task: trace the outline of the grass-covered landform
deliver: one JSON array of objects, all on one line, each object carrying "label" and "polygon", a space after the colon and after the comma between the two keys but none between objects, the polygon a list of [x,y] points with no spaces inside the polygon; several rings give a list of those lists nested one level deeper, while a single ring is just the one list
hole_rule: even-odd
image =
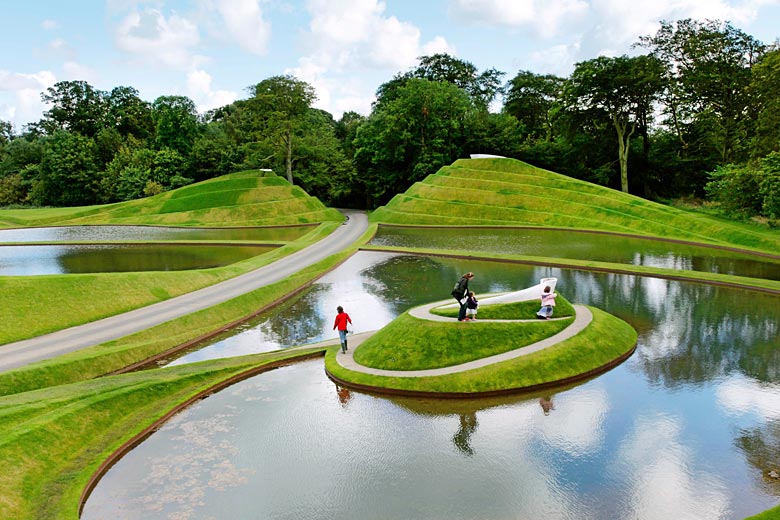
[{"label": "grass-covered landform", "polygon": [[62,225],[113,224],[213,227],[289,225],[343,220],[341,213],[325,206],[317,199],[309,195],[299,187],[292,185],[284,178],[256,170],[250,170],[218,177],[146,198],[113,204],[83,207],[0,210],[0,228]]},{"label": "grass-covered landform", "polygon": [[[82,496],[95,471],[120,448],[179,408],[234,381],[307,352],[284,352],[213,361],[112,376],[100,376],[235,321],[299,289],[355,252],[354,246],[274,286],[122,339],[0,375],[0,463],[5,470],[0,478],[0,518],[76,520]],[[0,277],[4,305],[0,309],[1,332],[14,327],[36,331],[31,336],[119,312],[113,295],[120,290],[132,307],[153,303],[244,272],[311,244],[340,225],[341,213],[325,207],[282,179],[255,172],[241,172],[138,201],[85,208],[0,210],[0,227],[96,224],[203,226],[267,226],[321,222],[311,233],[255,260],[218,269],[178,273]],[[376,212],[373,222],[425,225],[533,225],[620,232],[754,248],[777,254],[780,233],[655,205],[644,200],[540,170],[512,160],[461,160],[423,181]],[[510,386],[509,381],[531,387],[559,375],[585,373],[588,366],[629,354],[637,335],[625,322],[592,307],[593,321],[584,332],[531,356],[475,370],[433,378],[382,378],[341,370],[335,360],[337,347],[328,350],[325,366],[336,376],[370,387],[379,381],[386,388],[410,391],[484,393]],[[776,292],[780,283],[768,280],[742,279],[747,288],[765,287]],[[663,276],[664,269],[620,266],[620,272],[638,271],[650,276]],[[737,282],[736,278],[711,273],[704,283]],[[618,270],[616,266],[582,262],[579,268]],[[780,518],[777,507],[755,518]],[[486,320],[489,314],[485,305],[478,316]],[[396,322],[402,326],[409,316],[402,315]],[[461,324],[481,328],[489,323]],[[360,242],[368,241],[372,228]],[[560,304],[555,315],[564,315]]]},{"label": "grass-covered landform", "polygon": [[462,226],[539,226],[621,233],[761,250],[776,254],[780,249],[780,232],[732,222],[652,202],[635,196],[538,168],[514,159],[485,158],[459,160],[416,183],[404,193],[396,195],[388,204],[376,210],[372,216],[372,222],[391,224]]},{"label": "grass-covered landform", "polygon": [[[398,372],[393,375],[377,375],[348,369],[339,364],[335,349],[326,355],[326,369],[331,377],[345,384],[372,391],[403,395],[459,397],[529,391],[566,384],[589,377],[614,366],[628,357],[636,347],[637,333],[629,324],[596,308],[589,307],[594,318],[584,329],[572,337],[534,353],[482,367],[444,375],[405,377],[403,371],[425,370],[449,367],[521,349],[560,332],[573,323],[575,309],[561,296],[555,311],[560,320],[534,320],[533,315],[539,306],[537,301],[508,304],[481,305],[475,322],[434,321],[418,318],[407,312],[397,318],[362,343],[354,352],[355,362],[367,367]],[[436,313],[445,316],[449,311],[443,310]]]},{"label": "grass-covered landform", "polygon": [[168,225],[198,227],[276,226],[314,223],[310,231],[303,236],[265,254],[220,268],[169,272],[105,273],[0,277],[0,287],[4,302],[0,309],[0,345],[29,338],[114,315],[181,295],[250,271],[279,259],[313,243],[330,233],[343,221],[343,215],[337,210],[325,207],[319,200],[308,195],[299,187],[291,185],[283,178],[254,171],[245,171],[212,179],[148,198],[103,206],[60,208],[0,210],[0,227],[11,227],[65,225]]}]

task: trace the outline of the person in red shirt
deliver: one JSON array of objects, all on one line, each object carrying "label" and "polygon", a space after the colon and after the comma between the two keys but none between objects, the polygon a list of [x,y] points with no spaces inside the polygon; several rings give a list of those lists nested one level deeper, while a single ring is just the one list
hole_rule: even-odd
[{"label": "person in red shirt", "polygon": [[334,330],[338,328],[338,332],[340,337],[341,343],[342,352],[346,353],[348,349],[347,346],[347,323],[352,324],[351,318],[349,316],[343,309],[341,305],[336,308],[338,313],[336,317],[333,328]]}]

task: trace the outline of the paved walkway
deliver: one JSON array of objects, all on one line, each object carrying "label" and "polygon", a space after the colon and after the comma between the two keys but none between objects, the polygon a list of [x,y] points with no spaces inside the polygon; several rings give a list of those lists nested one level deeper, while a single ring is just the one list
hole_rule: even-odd
[{"label": "paved walkway", "polygon": [[258,269],[202,289],[148,306],[93,322],[33,338],[0,346],[0,372],[123,337],[197,311],[207,308],[284,279],[313,264],[352,245],[368,228],[367,215],[363,212],[343,210],[348,219],[345,223],[328,236],[308,247]]},{"label": "paved walkway", "polygon": [[[353,358],[354,349],[375,332],[370,332],[352,335],[348,339],[348,353],[337,353],[337,362],[343,367],[354,371],[378,376],[401,377],[421,377],[446,375],[471,370],[514,359],[531,354],[552,346],[574,336],[588,326],[592,320],[592,314],[586,306],[574,304],[576,314],[573,323],[559,333],[527,346],[508,352],[457,365],[434,369],[405,371],[401,370],[384,370],[367,367],[359,364]],[[538,319],[509,320],[495,320],[479,319],[474,322],[457,322],[456,318],[449,318],[431,314],[430,310],[435,307],[439,307],[447,303],[440,301],[411,309],[410,314],[419,319],[425,319],[435,321],[447,321],[452,322],[454,326],[472,327],[487,322],[538,322]],[[331,344],[339,344],[338,339],[334,339]],[[568,318],[553,318],[552,320],[560,320]],[[322,344],[330,344],[329,341]]]}]

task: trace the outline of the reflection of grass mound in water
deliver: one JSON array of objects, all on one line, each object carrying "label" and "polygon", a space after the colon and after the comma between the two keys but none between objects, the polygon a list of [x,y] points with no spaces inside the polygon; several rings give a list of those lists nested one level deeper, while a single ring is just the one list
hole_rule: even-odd
[{"label": "reflection of grass mound in water", "polygon": [[371,221],[392,224],[460,226],[466,225],[533,226],[596,230],[669,238],[761,249],[774,252],[780,249],[780,241],[770,230],[762,231],[649,201],[629,194],[538,168],[514,159],[461,159],[418,182],[372,214]]},{"label": "reflection of grass mound in water", "polygon": [[[451,374],[424,377],[376,376],[346,369],[337,363],[335,350],[326,356],[326,369],[335,379],[376,390],[415,394],[461,395],[506,392],[570,383],[608,369],[632,354],[637,338],[636,331],[625,322],[599,309],[588,307],[594,317],[589,325],[576,335],[537,352],[480,368]],[[445,367],[517,349],[553,335],[571,325],[573,318],[556,321],[458,323],[423,320],[403,314],[357,348],[354,359],[360,364],[386,370],[412,370]]]}]

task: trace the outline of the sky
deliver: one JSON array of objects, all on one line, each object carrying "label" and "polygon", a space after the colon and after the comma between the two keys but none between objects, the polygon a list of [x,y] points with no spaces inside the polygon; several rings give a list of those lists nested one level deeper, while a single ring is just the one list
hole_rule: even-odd
[{"label": "sky", "polygon": [[493,67],[504,72],[507,82],[521,70],[568,77],[576,63],[602,55],[613,56],[643,52],[631,46],[642,35],[655,35],[661,20],[698,19],[724,20],[764,43],[774,43],[780,35],[780,0],[162,0],[0,0],[0,119],[11,122],[17,134],[25,124],[39,120],[46,109],[40,94],[59,81],[82,80],[105,92],[119,86],[136,87],[141,98],[150,102],[162,95],[187,95],[202,112],[248,97],[248,87],[275,75],[292,75],[311,84],[317,92],[316,106],[338,117],[349,110],[368,115],[378,86],[417,65],[417,57],[443,52],[474,64],[480,72]]}]

